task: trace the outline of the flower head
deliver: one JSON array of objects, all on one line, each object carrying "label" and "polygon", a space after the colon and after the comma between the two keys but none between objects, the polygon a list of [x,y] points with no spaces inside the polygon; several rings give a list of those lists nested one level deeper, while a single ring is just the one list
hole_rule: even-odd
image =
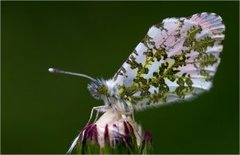
[{"label": "flower head", "polygon": [[151,147],[152,139],[150,133],[148,132],[143,133],[141,126],[136,123],[130,116],[123,115],[120,113],[112,109],[110,109],[101,116],[94,124],[90,124],[85,127],[78,136],[76,140],[76,145],[74,148],[72,153],[87,154],[91,153],[112,154],[116,153],[117,154],[122,153],[126,154],[139,153],[137,154],[147,153],[151,152]]}]

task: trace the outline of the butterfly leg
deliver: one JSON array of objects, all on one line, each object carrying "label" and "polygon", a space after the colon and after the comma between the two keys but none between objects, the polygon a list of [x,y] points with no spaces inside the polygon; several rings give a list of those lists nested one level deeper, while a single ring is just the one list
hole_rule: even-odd
[{"label": "butterfly leg", "polygon": [[135,121],[134,112],[134,111],[133,109],[131,113],[133,121]]},{"label": "butterfly leg", "polygon": [[130,117],[134,120],[132,121],[135,121],[134,112],[135,111],[128,111],[130,112],[125,112],[122,114],[126,116],[124,117],[130,116],[132,116]]},{"label": "butterfly leg", "polygon": [[93,122],[94,124],[97,120],[99,115],[99,110],[96,110],[96,114],[95,118]]},{"label": "butterfly leg", "polygon": [[131,103],[127,102],[123,102],[124,104],[125,110],[124,114],[128,116],[131,116],[133,120],[134,121],[135,121],[134,116],[134,110]]},{"label": "butterfly leg", "polygon": [[96,109],[97,114],[96,112],[96,118],[95,116],[94,123],[95,123],[98,117],[100,111],[102,111],[107,110],[105,109],[109,106],[103,105],[105,106],[101,106],[93,107],[91,111],[89,120],[88,120],[87,124],[89,124],[92,118],[94,112]]},{"label": "butterfly leg", "polygon": [[71,154],[73,149],[74,149],[77,144],[77,142],[81,133],[79,133],[72,143],[69,149],[66,154],[69,155]]}]

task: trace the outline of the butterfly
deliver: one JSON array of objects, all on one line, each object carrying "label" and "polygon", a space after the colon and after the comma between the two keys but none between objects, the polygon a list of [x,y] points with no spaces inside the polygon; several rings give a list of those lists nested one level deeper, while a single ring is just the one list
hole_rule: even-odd
[{"label": "butterfly", "polygon": [[[148,31],[145,37],[136,47],[114,76],[108,80],[93,78],[87,75],[59,70],[53,68],[49,68],[49,72],[56,73],[70,74],[87,78],[92,81],[88,85],[88,90],[95,99],[103,100],[105,105],[92,108],[90,119],[94,110],[101,111],[105,111],[108,109],[113,109],[124,115],[133,115],[133,111],[138,111],[171,103],[189,100],[194,98],[204,92],[208,91],[212,86],[214,76],[220,63],[220,54],[223,49],[222,41],[224,40],[224,36],[225,26],[222,21],[222,18],[214,13],[205,13],[195,14],[189,17],[173,18],[165,18],[162,22],[152,26]],[[68,152],[70,153],[76,143],[76,138]]]},{"label": "butterfly", "polygon": [[83,74],[68,72],[56,69],[50,68],[48,72],[70,74],[80,76],[90,79],[92,81],[88,85],[88,89],[93,97],[104,101],[104,106],[94,107],[93,109],[101,111],[112,108],[124,114],[131,114],[135,111],[139,111],[151,107],[164,105],[170,103],[188,100],[193,98],[206,91],[210,90],[216,71],[220,62],[220,54],[223,48],[222,42],[224,39],[225,26],[222,21],[222,18],[214,13],[205,13],[195,14],[190,17],[172,18],[165,18],[162,22],[152,26],[148,31],[145,37],[136,47],[114,76],[110,80],[96,79]]}]

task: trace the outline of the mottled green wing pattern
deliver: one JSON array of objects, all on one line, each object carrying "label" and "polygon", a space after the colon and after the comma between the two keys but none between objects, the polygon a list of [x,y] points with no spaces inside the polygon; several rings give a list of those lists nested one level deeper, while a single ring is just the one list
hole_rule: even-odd
[{"label": "mottled green wing pattern", "polygon": [[196,14],[188,18],[168,18],[163,20],[162,22],[151,27],[143,40],[137,46],[133,52],[115,75],[113,79],[118,91],[116,95],[120,98],[131,104],[137,111],[152,106],[157,106],[172,102],[189,99],[211,88],[214,75],[220,62],[220,58],[219,55],[223,48],[221,43],[224,38],[224,34],[225,27],[220,16],[213,13],[203,13],[199,14]]}]

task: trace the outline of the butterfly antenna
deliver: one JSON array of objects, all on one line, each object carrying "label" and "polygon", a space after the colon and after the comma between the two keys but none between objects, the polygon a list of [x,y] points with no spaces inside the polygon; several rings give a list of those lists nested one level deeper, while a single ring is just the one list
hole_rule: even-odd
[{"label": "butterfly antenna", "polygon": [[83,74],[77,73],[66,71],[61,70],[53,68],[49,68],[48,71],[51,73],[55,73],[62,74],[71,75],[83,77],[88,79],[94,82],[97,80],[87,75]]}]

